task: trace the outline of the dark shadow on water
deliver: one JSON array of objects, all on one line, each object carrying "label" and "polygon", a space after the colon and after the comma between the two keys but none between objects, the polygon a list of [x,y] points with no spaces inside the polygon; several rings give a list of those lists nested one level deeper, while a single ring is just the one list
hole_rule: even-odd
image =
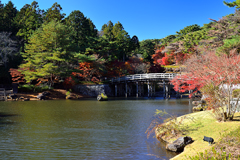
[{"label": "dark shadow on water", "polygon": [[11,114],[3,112],[0,112],[0,118],[5,117],[19,116],[16,114]]},{"label": "dark shadow on water", "polygon": [[[125,101],[132,100],[130,101],[135,100],[166,100],[164,101],[173,100],[189,100],[189,98],[184,98],[178,99],[174,97],[173,97],[169,99],[165,99],[162,97],[149,97],[145,96],[147,97],[137,97],[139,98],[135,97],[126,97],[128,98],[124,97],[108,97],[108,101],[122,100]],[[82,98],[75,101],[95,100],[97,101],[97,97],[93,97],[89,98]]]},{"label": "dark shadow on water", "polygon": [[163,141],[159,141],[159,140],[156,142],[149,142],[148,140],[146,141],[145,141],[147,146],[148,152],[148,156],[149,156],[153,157],[153,159],[157,158],[163,160],[167,160],[174,157],[175,156],[179,154],[180,153],[170,152],[172,151],[167,151],[166,148],[167,143]]},{"label": "dark shadow on water", "polygon": [[[126,97],[128,98],[124,97],[109,97],[109,100],[167,100],[165,101],[170,100],[174,100],[178,99],[174,97],[169,99],[165,99],[162,97],[149,97],[145,96],[147,97],[137,97],[139,98],[135,97]],[[188,98],[181,98],[184,99],[190,99]]]},{"label": "dark shadow on water", "polygon": [[3,126],[7,125],[11,125],[16,123],[17,122],[12,122],[8,119],[11,117],[18,116],[17,114],[13,114],[2,112],[0,112],[0,129],[1,129],[5,128],[1,125],[5,125]]}]

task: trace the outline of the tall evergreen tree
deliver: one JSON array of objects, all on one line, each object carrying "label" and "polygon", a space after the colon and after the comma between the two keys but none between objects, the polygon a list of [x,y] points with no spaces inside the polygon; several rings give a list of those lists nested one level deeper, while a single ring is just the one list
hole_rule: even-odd
[{"label": "tall evergreen tree", "polygon": [[69,36],[70,31],[67,26],[55,21],[50,22],[42,25],[42,27],[36,30],[32,35],[29,40],[29,44],[26,44],[26,52],[21,53],[24,58],[25,63],[19,66],[24,70],[21,72],[25,75],[25,79],[29,82],[38,78],[47,78],[50,86],[53,84],[54,77],[63,75],[68,73],[69,66],[71,61],[73,57],[69,45],[71,44]]},{"label": "tall evergreen tree", "polygon": [[85,49],[88,47],[89,43],[89,37],[96,37],[97,35],[97,33],[94,25],[91,21],[91,20],[86,18],[83,14],[83,13],[78,10],[74,10],[76,11],[71,12],[69,16],[64,20],[66,25],[70,27],[72,31],[72,38],[73,42],[76,46],[76,52],[85,52]]},{"label": "tall evergreen tree", "polygon": [[110,21],[108,23],[103,25],[101,30],[103,31],[103,36],[107,38],[109,41],[113,41],[114,40],[114,36],[112,32],[114,24]]},{"label": "tall evergreen tree", "polygon": [[10,32],[14,35],[17,33],[17,28],[15,23],[14,22],[14,18],[15,18],[18,11],[17,10],[13,3],[10,1],[4,6],[3,10],[4,14],[3,12],[3,27],[4,25],[3,31]]},{"label": "tall evergreen tree", "polygon": [[119,60],[125,61],[126,56],[129,56],[131,52],[131,45],[130,47],[131,43],[130,44],[131,40],[131,39],[127,32],[124,30],[123,25],[119,22],[117,22],[113,27],[112,33],[114,36],[114,40],[115,40],[117,45],[117,49],[115,55],[117,52],[117,56]]},{"label": "tall evergreen tree", "polygon": [[152,60],[152,56],[155,52],[155,42],[154,44],[153,40],[144,40],[140,42],[140,49],[139,47],[138,53],[142,54],[142,56],[144,59],[144,61],[150,62],[154,61]]},{"label": "tall evergreen tree", "polygon": [[52,5],[52,7],[47,10],[44,17],[44,22],[48,23],[49,22],[53,20],[63,21],[62,20],[64,19],[65,15],[64,13],[61,13],[62,9],[61,5],[56,2]]},{"label": "tall evergreen tree", "polygon": [[4,31],[4,6],[1,2],[0,0],[0,32],[3,31]]},{"label": "tall evergreen tree", "polygon": [[125,61],[127,57],[129,57],[130,56],[132,52],[136,47],[134,43],[132,43],[131,38],[126,31],[123,26],[120,22],[117,22],[114,26],[113,24],[110,20],[108,23],[103,25],[102,28],[102,37],[108,40],[111,45],[109,46],[113,47],[108,50],[112,52],[107,53],[113,55],[110,57],[116,57],[113,60],[119,59],[117,60]]},{"label": "tall evergreen tree", "polygon": [[31,4],[31,5],[26,4],[18,13],[15,19],[15,21],[19,28],[17,35],[23,37],[26,42],[27,42],[30,36],[36,29],[40,27],[43,21],[42,18],[43,10],[40,10],[38,4],[38,2],[34,1]]},{"label": "tall evergreen tree", "polygon": [[96,27],[92,21],[92,19],[91,21],[89,17],[88,19],[89,27],[90,27],[89,34],[89,36],[93,37],[97,37],[98,35],[98,29],[97,31]]}]

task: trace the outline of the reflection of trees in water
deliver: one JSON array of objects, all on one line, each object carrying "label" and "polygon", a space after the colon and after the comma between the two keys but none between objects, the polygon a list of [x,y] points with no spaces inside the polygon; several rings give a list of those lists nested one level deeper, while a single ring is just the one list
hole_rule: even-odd
[{"label": "reflection of trees in water", "polygon": [[172,152],[166,150],[166,143],[164,142],[157,142],[159,141],[155,142],[146,140],[145,142],[147,146],[147,150],[148,154],[146,155],[151,156],[156,158],[156,159],[167,160],[174,157],[174,156],[178,155],[178,153]]},{"label": "reflection of trees in water", "polygon": [[17,114],[9,114],[11,113],[0,112],[0,125],[14,124],[15,123],[11,121],[10,122],[9,117],[18,116]]}]

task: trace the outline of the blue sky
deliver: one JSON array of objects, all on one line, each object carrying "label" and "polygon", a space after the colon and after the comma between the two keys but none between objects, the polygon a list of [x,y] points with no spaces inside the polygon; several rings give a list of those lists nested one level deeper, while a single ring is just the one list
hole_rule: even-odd
[{"label": "blue sky", "polygon": [[[36,0],[38,3],[40,8],[45,10],[51,7],[53,3],[57,2],[61,5],[63,9],[63,13],[69,14],[74,10],[79,10],[86,16],[91,19],[99,31],[101,29],[102,25],[106,23],[110,20],[114,23],[121,22],[126,31],[128,32],[131,37],[135,35],[138,36],[139,40],[152,39],[160,39],[172,34],[189,25],[196,24],[201,26],[205,23],[209,23],[210,22],[209,18],[215,19],[217,20],[226,15],[234,12],[235,8],[230,8],[224,5],[222,0],[150,0],[57,0]],[[13,3],[19,11],[25,4],[31,4],[32,0],[12,0]],[[8,2],[8,0],[0,0],[4,4]],[[231,2],[232,0],[228,0]]]}]

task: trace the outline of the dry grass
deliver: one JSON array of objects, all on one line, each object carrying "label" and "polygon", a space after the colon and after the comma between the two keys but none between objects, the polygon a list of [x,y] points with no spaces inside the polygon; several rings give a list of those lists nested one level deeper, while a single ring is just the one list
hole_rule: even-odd
[{"label": "dry grass", "polygon": [[[235,116],[234,121],[224,122],[219,122],[214,119],[210,111],[201,111],[203,112],[198,112],[187,115],[188,120],[187,118],[184,123],[187,127],[188,131],[186,135],[192,137],[194,141],[192,144],[186,146],[183,152],[177,156],[173,158],[177,160],[182,159],[186,159],[186,157],[190,156],[194,156],[198,154],[199,152],[203,152],[206,150],[211,150],[211,148],[217,144],[218,143],[216,143],[211,146],[208,145],[208,142],[203,141],[203,137],[206,136],[214,138],[214,142],[219,142],[223,137],[224,136],[237,129],[240,125],[240,113],[236,113]],[[194,119],[194,124],[193,121],[189,121],[188,119]]]}]

